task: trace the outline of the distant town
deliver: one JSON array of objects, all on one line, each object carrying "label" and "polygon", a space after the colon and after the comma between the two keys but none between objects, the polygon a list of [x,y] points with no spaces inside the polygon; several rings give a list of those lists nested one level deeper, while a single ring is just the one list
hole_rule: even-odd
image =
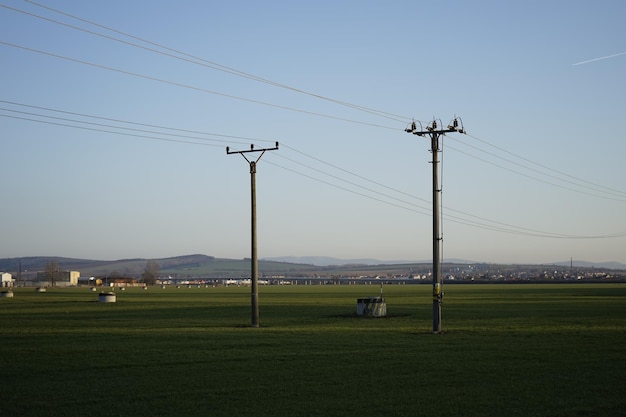
[{"label": "distant town", "polygon": [[[245,258],[240,260],[216,258],[204,255],[190,255],[153,260],[135,259],[112,261],[99,261],[49,257],[8,258],[0,259],[1,287],[28,287],[107,286],[116,287],[162,285],[250,285],[250,260]],[[295,285],[414,284],[432,284],[432,263],[366,264],[318,265],[261,260],[259,264],[259,285]],[[461,263],[443,262],[442,267],[443,283],[480,283],[595,282],[626,282],[626,269],[614,269],[591,266],[559,265],[510,265],[479,263]]]}]

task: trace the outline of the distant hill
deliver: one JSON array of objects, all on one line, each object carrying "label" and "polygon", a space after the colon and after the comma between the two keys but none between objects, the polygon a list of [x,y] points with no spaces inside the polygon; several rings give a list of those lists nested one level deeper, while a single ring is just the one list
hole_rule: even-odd
[{"label": "distant hill", "polygon": [[[268,261],[285,262],[299,264],[306,264],[321,267],[357,265],[369,266],[384,265],[419,264],[430,264],[432,260],[411,261],[409,260],[397,260],[393,261],[368,258],[344,259],[332,257],[318,256],[286,256],[282,257],[275,257],[263,258]],[[618,262],[590,262],[573,260],[573,266],[577,267],[622,270],[626,270],[626,264]],[[452,258],[446,258],[442,262],[456,264],[473,264],[484,263],[464,259]],[[570,261],[564,261],[540,265],[547,265],[570,266]]]},{"label": "distant hill", "polygon": [[[0,270],[18,272],[21,263],[21,269],[23,273],[43,271],[48,263],[54,261],[64,270],[75,270],[80,272],[84,276],[111,275],[138,276],[144,271],[148,259],[138,258],[107,261],[105,260],[92,260],[58,257],[39,256],[41,257],[8,258],[0,259]],[[209,262],[215,258],[205,255],[190,255],[177,257],[160,259],[156,259],[162,269],[173,268],[177,267],[182,268]]]},{"label": "distant hill", "polygon": [[[63,269],[79,271],[82,276],[116,276],[139,277],[144,271],[148,260],[155,260],[159,264],[161,276],[192,277],[196,276],[211,277],[246,277],[250,275],[250,259],[228,259],[199,254],[156,259],[138,258],[106,261],[47,256],[0,259],[0,271],[15,274],[21,269],[23,277],[27,277],[45,269],[47,263],[54,261]],[[430,268],[431,261],[384,261],[368,258],[348,259],[308,256],[300,257],[290,256],[259,259],[259,275],[313,276],[319,273],[338,275],[360,273],[364,274],[401,273],[418,268]],[[596,263],[580,261],[573,261],[574,267],[621,270],[626,270],[626,264],[615,262]],[[476,262],[457,259],[445,259],[444,263],[465,264],[476,264]],[[565,267],[570,266],[570,261],[543,264]]]},{"label": "distant hill", "polygon": [[[168,258],[152,259],[138,258],[107,261],[44,256],[37,257],[9,258],[0,259],[0,271],[5,271],[15,274],[21,269],[23,275],[33,275],[38,271],[43,271],[49,262],[54,261],[64,270],[72,270],[79,271],[82,276],[117,276],[140,277],[144,271],[148,260],[154,260],[159,264],[161,275],[184,276],[201,276],[238,277],[250,275],[250,259],[231,259],[217,258],[206,255],[195,254]],[[259,273],[264,274],[279,274],[310,271],[318,269],[309,265],[301,265],[270,261],[259,260]]]},{"label": "distant hill", "polygon": [[[331,257],[317,256],[285,256],[283,257],[276,257],[262,258],[265,260],[279,262],[284,262],[300,264],[306,264],[325,267],[330,266],[361,265],[388,265],[411,264],[422,264],[431,263],[431,260],[416,261],[412,260],[381,260],[369,258],[343,259]],[[459,259],[444,259],[445,263],[473,264],[477,262]]]},{"label": "distant hill", "polygon": [[86,270],[96,270],[100,268],[107,269],[112,265],[129,264],[129,265],[142,263],[142,268],[145,268],[146,260],[135,259],[112,261],[89,260],[72,258],[45,256],[37,256],[35,257],[9,258],[0,259],[0,270],[7,271],[15,273],[19,270],[21,265],[21,271],[25,273],[32,272],[43,271],[49,262],[56,262],[63,270],[75,270],[79,271]]},{"label": "distant hill", "polygon": [[284,262],[298,264],[305,264],[324,267],[329,266],[360,265],[377,265],[386,264],[391,265],[398,264],[417,263],[414,261],[383,261],[369,258],[347,259],[343,259],[331,257],[319,256],[284,256],[282,257],[273,257],[263,258],[263,260],[278,262]]}]

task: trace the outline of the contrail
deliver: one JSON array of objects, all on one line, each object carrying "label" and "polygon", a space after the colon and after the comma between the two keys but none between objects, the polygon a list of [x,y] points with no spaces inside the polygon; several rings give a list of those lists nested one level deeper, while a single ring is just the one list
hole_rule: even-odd
[{"label": "contrail", "polygon": [[597,58],[592,59],[583,61],[577,63],[571,64],[574,66],[585,64],[589,63],[606,59],[612,58],[626,54],[626,52],[622,52],[620,53],[614,54]]}]

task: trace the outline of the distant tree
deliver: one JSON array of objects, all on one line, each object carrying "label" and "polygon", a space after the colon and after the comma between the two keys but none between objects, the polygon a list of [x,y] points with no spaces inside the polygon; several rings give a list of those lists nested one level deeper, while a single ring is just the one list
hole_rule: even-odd
[{"label": "distant tree", "polygon": [[148,260],[144,271],[142,274],[142,278],[143,282],[147,285],[154,285],[159,277],[160,271],[159,265],[156,261]]},{"label": "distant tree", "polygon": [[55,286],[56,280],[60,279],[61,271],[59,264],[55,261],[49,261],[45,266],[45,274],[46,280],[50,282],[51,286]]}]

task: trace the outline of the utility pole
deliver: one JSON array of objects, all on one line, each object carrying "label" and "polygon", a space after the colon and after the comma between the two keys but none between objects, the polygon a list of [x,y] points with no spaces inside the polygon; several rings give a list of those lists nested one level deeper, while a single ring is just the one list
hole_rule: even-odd
[{"label": "utility pole", "polygon": [[[266,151],[278,150],[279,143],[275,142],[275,148],[269,148],[255,149],[252,143],[249,150],[237,151],[230,151],[229,147],[226,148],[227,155],[232,154],[241,154],[248,163],[250,167],[251,183],[251,327],[259,327],[258,285],[258,267],[257,244],[256,209],[256,165]],[[245,154],[248,153],[255,153],[262,152],[255,160],[248,159]]]},{"label": "utility pole", "polygon": [[435,120],[425,129],[418,130],[415,122],[412,123],[410,128],[405,129],[406,133],[411,133],[420,136],[429,136],[431,140],[431,152],[433,156],[432,163],[432,188],[433,221],[432,225],[433,245],[433,265],[432,269],[433,277],[433,333],[441,333],[441,320],[443,293],[441,270],[441,248],[442,244],[440,212],[441,189],[439,186],[439,161],[438,154],[440,151],[439,138],[447,133],[457,132],[460,133],[465,133],[464,128],[460,127],[456,118],[446,129],[439,129]]}]

